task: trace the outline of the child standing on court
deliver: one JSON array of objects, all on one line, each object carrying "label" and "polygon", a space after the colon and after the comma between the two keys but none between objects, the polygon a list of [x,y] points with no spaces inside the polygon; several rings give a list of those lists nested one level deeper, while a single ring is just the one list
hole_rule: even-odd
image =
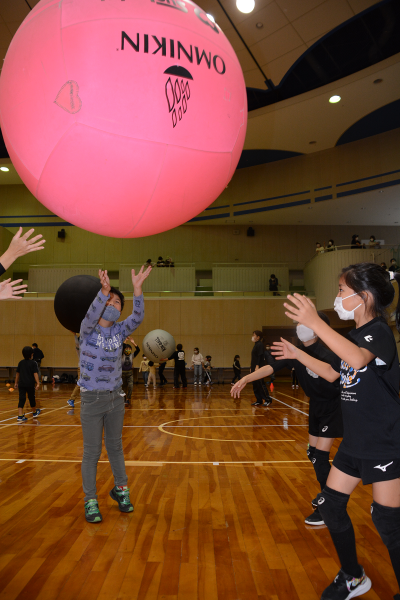
[{"label": "child standing on court", "polygon": [[14,387],[19,389],[19,396],[18,413],[17,422],[24,422],[28,420],[23,411],[27,394],[31,407],[37,409],[33,413],[33,417],[37,417],[41,412],[41,408],[36,408],[35,389],[39,390],[39,385],[38,368],[37,364],[33,359],[33,349],[29,346],[25,346],[22,351],[23,359],[18,363]]},{"label": "child standing on court", "polygon": [[204,378],[204,383],[208,385],[212,384],[211,370],[212,368],[211,361],[212,357],[210,355],[206,355],[206,360],[204,364],[204,371],[205,369]]},{"label": "child standing on court", "polygon": [[149,361],[148,364],[149,369],[148,378],[147,387],[149,387],[150,383],[153,383],[153,387],[156,388],[156,367],[153,361]]},{"label": "child standing on court", "polygon": [[149,361],[147,357],[143,354],[142,356],[142,360],[139,367],[139,372],[142,372],[143,379],[144,381],[145,387],[148,387],[149,366]]},{"label": "child standing on court", "polygon": [[185,354],[182,344],[177,344],[176,348],[177,348],[175,352],[169,357],[169,361],[170,360],[174,359],[175,363],[174,370],[174,389],[179,389],[179,377],[181,378],[183,389],[187,389],[187,382],[185,368],[186,363],[185,360]]}]

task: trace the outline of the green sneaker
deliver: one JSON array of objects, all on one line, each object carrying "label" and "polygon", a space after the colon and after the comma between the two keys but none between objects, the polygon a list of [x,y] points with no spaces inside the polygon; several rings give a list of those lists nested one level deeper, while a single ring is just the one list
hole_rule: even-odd
[{"label": "green sneaker", "polygon": [[129,488],[126,486],[122,489],[116,486],[110,491],[110,497],[118,503],[120,512],[133,512],[134,508],[130,501]]},{"label": "green sneaker", "polygon": [[85,517],[88,522],[93,523],[101,522],[102,520],[102,516],[99,510],[98,504],[97,500],[93,499],[86,501],[85,504]]}]

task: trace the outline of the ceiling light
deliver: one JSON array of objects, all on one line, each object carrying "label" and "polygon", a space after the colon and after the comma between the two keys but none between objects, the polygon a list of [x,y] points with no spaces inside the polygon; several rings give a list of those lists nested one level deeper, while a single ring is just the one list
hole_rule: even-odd
[{"label": "ceiling light", "polygon": [[236,5],[239,11],[243,13],[249,13],[253,11],[255,6],[255,0],[236,0]]},{"label": "ceiling light", "polygon": [[207,13],[207,17],[214,23],[215,23],[215,19],[214,18],[211,14]]},{"label": "ceiling light", "polygon": [[330,97],[329,100],[330,103],[338,103],[341,99],[342,98],[338,95],[334,95]]},{"label": "ceiling light", "polygon": [[9,170],[9,168],[2,166],[1,168],[0,166],[0,170],[4,172],[8,172]]},{"label": "ceiling light", "polygon": [[257,22],[256,25],[257,28],[259,29],[263,28],[263,23],[259,22]]}]

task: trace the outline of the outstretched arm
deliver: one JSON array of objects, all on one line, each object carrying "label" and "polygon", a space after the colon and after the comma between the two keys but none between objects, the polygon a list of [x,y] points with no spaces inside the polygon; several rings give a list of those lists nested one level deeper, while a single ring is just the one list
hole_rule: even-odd
[{"label": "outstretched arm", "polygon": [[240,393],[245,386],[249,383],[269,376],[274,372],[273,368],[269,364],[262,367],[240,379],[236,384],[232,387],[230,392],[232,397],[236,398],[236,397],[240,398]]},{"label": "outstretched arm", "polygon": [[21,299],[20,293],[22,295],[26,290],[27,286],[26,284],[20,285],[16,285],[23,281],[22,279],[11,281],[11,278],[10,278],[0,283],[0,300],[8,299],[12,298],[17,299]]},{"label": "outstretched arm", "polygon": [[142,295],[142,286],[145,280],[150,274],[152,268],[150,265],[144,272],[144,266],[142,266],[138,274],[136,276],[134,268],[131,272],[133,288],[134,288],[134,295],[138,297]]},{"label": "outstretched arm", "polygon": [[82,340],[89,336],[98,322],[105,307],[109,294],[111,288],[107,272],[99,270],[99,276],[102,287],[91,304],[85,317],[82,321],[80,331],[80,335]]},{"label": "outstretched arm", "polygon": [[287,341],[281,338],[281,342],[273,342],[273,351],[272,353],[278,360],[287,359],[297,360],[321,377],[328,381],[332,382],[339,378],[340,374],[332,368],[330,364],[324,362],[314,358]]},{"label": "outstretched arm", "polygon": [[30,229],[22,236],[22,227],[20,227],[18,231],[14,236],[7,251],[0,257],[0,262],[6,271],[17,258],[34,251],[42,250],[44,247],[45,240],[42,239],[42,235],[40,234],[30,239],[27,238],[34,232],[34,229]]},{"label": "outstretched arm", "polygon": [[[306,297],[299,294],[287,295],[292,304],[284,303],[286,310],[285,314],[290,318],[297,321],[313,330],[320,339],[339,357],[356,370],[361,369],[375,358],[375,355],[364,348],[359,347],[335,331],[320,318],[313,303]],[[313,368],[312,370],[318,374]]]}]

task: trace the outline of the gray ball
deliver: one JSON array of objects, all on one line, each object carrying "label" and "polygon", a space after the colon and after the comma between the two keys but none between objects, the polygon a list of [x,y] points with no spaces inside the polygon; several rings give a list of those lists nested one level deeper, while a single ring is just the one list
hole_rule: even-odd
[{"label": "gray ball", "polygon": [[169,358],[175,350],[176,345],[173,336],[166,331],[159,328],[148,333],[143,340],[143,352],[150,361],[157,362],[161,359]]}]

